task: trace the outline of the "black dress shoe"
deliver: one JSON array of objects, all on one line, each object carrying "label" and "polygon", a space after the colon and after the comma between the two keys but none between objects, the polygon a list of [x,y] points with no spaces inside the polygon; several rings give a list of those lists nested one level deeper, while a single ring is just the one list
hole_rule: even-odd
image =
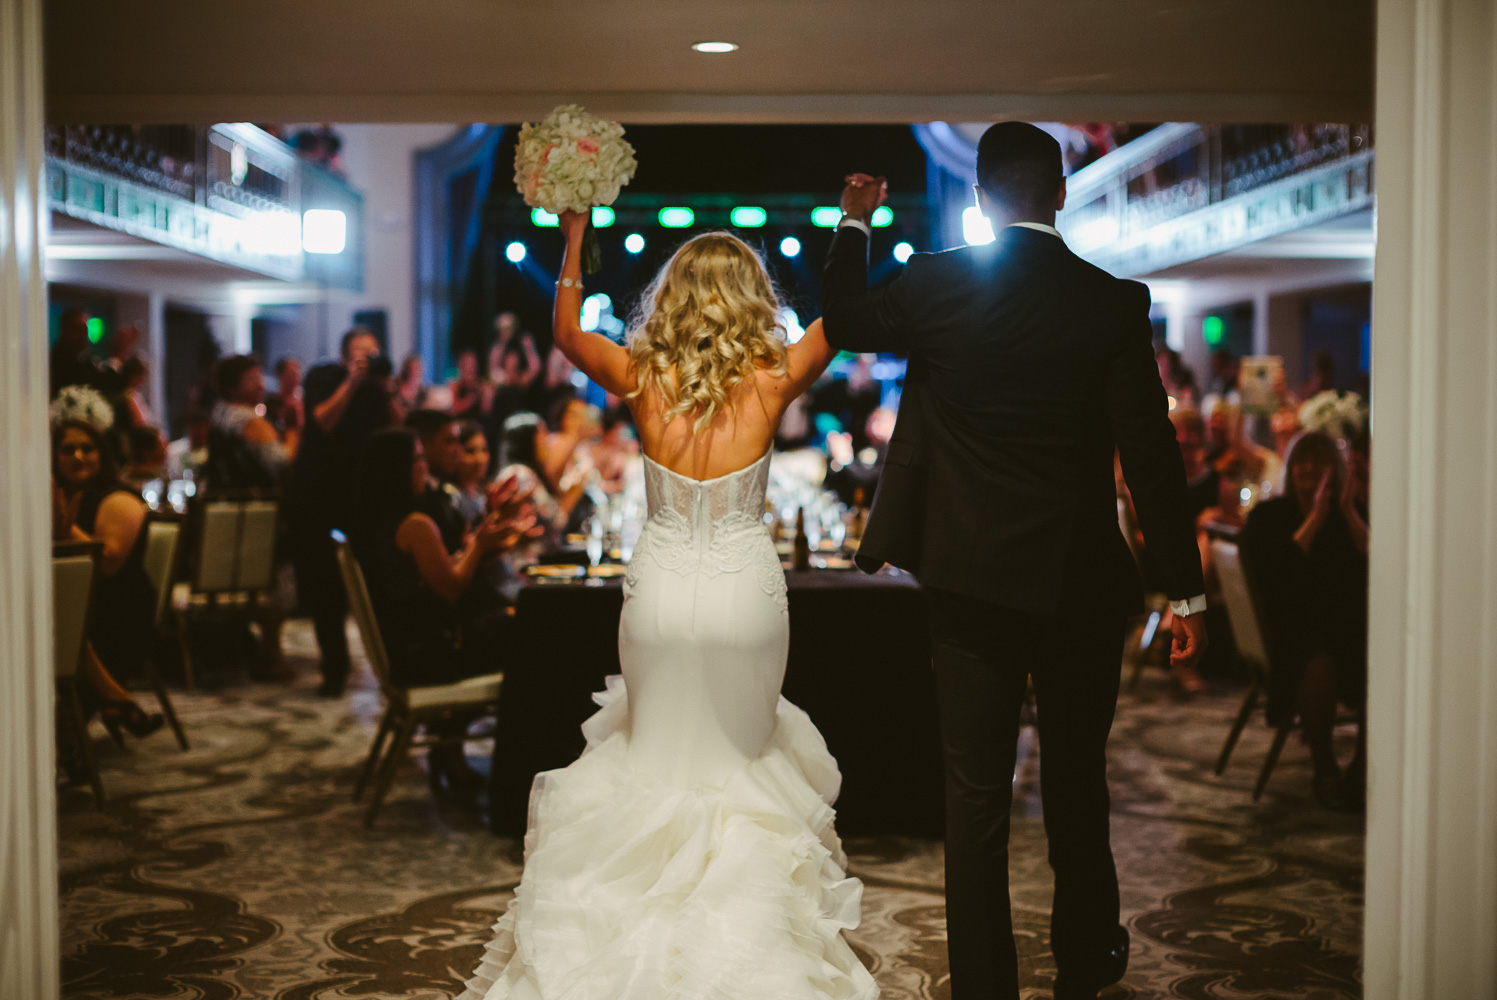
[{"label": "black dress shoe", "polygon": [[1079,976],[1057,977],[1054,992],[1054,1000],[1096,1000],[1099,991],[1121,980],[1126,972],[1130,951],[1130,937],[1125,928],[1120,925],[1115,928],[1109,950],[1098,959],[1089,971]]}]

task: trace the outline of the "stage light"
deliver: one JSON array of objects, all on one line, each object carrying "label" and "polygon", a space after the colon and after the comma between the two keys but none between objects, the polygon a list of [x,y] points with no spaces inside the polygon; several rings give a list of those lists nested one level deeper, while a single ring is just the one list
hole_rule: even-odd
[{"label": "stage light", "polygon": [[661,226],[668,228],[684,228],[692,226],[694,222],[694,211],[688,207],[667,207],[659,210],[658,219]]},{"label": "stage light", "polygon": [[308,253],[325,254],[337,254],[344,251],[346,244],[346,216],[341,210],[309,209],[303,214],[302,241],[303,250]]},{"label": "stage light", "polygon": [[591,211],[591,219],[592,225],[596,228],[605,228],[613,225],[615,218],[615,212],[612,208],[604,206],[594,206]]},{"label": "stage light", "polygon": [[962,224],[964,240],[970,245],[983,245],[993,242],[995,238],[991,223],[976,206],[969,206],[962,211]]},{"label": "stage light", "polygon": [[86,323],[87,333],[89,342],[96,344],[100,342],[104,333],[104,323],[102,319],[98,317],[90,317]]},{"label": "stage light", "polygon": [[506,258],[513,263],[517,264],[524,260],[527,254],[527,249],[523,243],[519,242],[512,242],[507,245],[505,252]]},{"label": "stage light", "polygon": [[631,233],[625,238],[624,245],[626,251],[632,254],[638,254],[645,248],[645,239],[640,233]]},{"label": "stage light", "polygon": [[839,223],[843,215],[839,208],[830,206],[820,206],[813,209],[811,213],[811,220],[813,225],[824,228],[833,228]]},{"label": "stage light", "polygon": [[751,206],[740,206],[735,208],[729,213],[732,225],[743,228],[756,228],[764,226],[767,221],[767,211],[761,207]]},{"label": "stage light", "polygon": [[894,247],[892,252],[895,260],[902,264],[907,262],[915,250],[909,242],[900,242]]},{"label": "stage light", "polygon": [[871,226],[880,228],[886,227],[892,224],[893,218],[893,211],[887,206],[880,206],[872,212],[871,221]]},{"label": "stage light", "polygon": [[780,244],[780,250],[783,255],[790,258],[796,257],[800,253],[801,247],[800,241],[794,237],[785,237]]},{"label": "stage light", "polygon": [[555,214],[548,212],[541,208],[534,208],[531,213],[531,219],[534,226],[541,227],[557,227],[559,224],[559,217]]},{"label": "stage light", "polygon": [[585,331],[597,331],[605,309],[611,309],[611,298],[604,293],[597,293],[584,298],[580,312],[580,326]]},{"label": "stage light", "polygon": [[719,41],[707,41],[693,44],[692,49],[700,53],[711,54],[723,54],[735,51],[740,47],[735,43]]},{"label": "stage light", "polygon": [[1209,345],[1216,346],[1220,344],[1224,337],[1224,321],[1220,316],[1208,315],[1202,319],[1202,333],[1204,341]]}]

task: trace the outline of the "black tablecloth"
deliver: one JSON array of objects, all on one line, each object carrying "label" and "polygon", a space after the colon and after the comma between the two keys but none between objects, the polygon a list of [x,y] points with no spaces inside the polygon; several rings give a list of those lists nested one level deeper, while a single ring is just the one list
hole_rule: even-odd
[{"label": "black tablecloth", "polygon": [[[869,577],[855,571],[788,572],[791,640],[783,695],[809,713],[839,762],[843,777],[837,824],[843,837],[893,834],[938,837],[943,827],[943,790],[934,691],[930,674],[925,605],[917,584],[907,575]],[[500,701],[491,784],[491,825],[495,833],[514,837],[524,833],[529,793],[534,773],[568,765],[585,747],[579,726],[596,708],[589,696],[604,687],[604,677],[620,672],[616,638],[623,597],[620,580],[601,584],[530,584],[522,590],[517,604],[518,642],[504,666],[506,677]]]}]

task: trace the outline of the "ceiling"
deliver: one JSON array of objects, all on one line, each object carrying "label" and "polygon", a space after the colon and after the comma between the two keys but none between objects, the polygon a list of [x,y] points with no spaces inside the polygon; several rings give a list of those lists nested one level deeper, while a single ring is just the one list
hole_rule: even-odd
[{"label": "ceiling", "polygon": [[[536,118],[568,99],[627,122],[898,122],[1016,118],[1071,121],[1370,121],[1372,105],[1373,0],[726,0],[314,0],[253,0],[206,4],[198,0],[49,0],[46,27],[48,111],[52,121],[110,123],[249,121],[515,121]],[[706,39],[736,42],[740,50],[726,55],[699,55],[689,45]]]}]

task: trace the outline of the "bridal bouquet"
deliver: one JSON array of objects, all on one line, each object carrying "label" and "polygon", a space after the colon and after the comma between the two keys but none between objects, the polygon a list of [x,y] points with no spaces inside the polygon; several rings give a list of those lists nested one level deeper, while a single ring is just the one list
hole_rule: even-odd
[{"label": "bridal bouquet", "polygon": [[113,408],[104,396],[89,386],[79,384],[64,387],[49,408],[50,423],[55,426],[67,421],[79,421],[89,424],[104,433],[112,426],[114,419]]},{"label": "bridal bouquet", "polygon": [[1367,414],[1365,405],[1358,393],[1327,390],[1312,397],[1301,406],[1298,415],[1301,426],[1306,430],[1321,431],[1338,440],[1351,440],[1359,434],[1365,425]]},{"label": "bridal bouquet", "polygon": [[[515,182],[527,205],[556,215],[564,211],[589,212],[593,206],[610,206],[618,197],[621,187],[631,180],[637,168],[633,147],[623,138],[624,130],[618,123],[605,121],[574,104],[558,106],[539,124],[524,123],[519,134],[515,159]],[[584,270],[594,274],[601,264],[595,234],[589,226],[584,248]]]}]

